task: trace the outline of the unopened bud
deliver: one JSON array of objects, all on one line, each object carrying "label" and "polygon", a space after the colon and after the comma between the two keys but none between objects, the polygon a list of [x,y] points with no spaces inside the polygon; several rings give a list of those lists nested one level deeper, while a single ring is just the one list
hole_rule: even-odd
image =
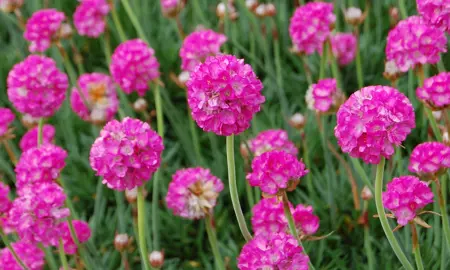
[{"label": "unopened bud", "polygon": [[188,71],[183,71],[178,75],[178,79],[180,83],[184,84],[189,80],[190,74]]},{"label": "unopened bud", "polygon": [[35,118],[28,114],[24,114],[22,117],[21,121],[24,126],[28,129],[30,129],[38,125],[39,121],[39,118]]},{"label": "unopened bud", "polygon": [[305,126],[306,120],[302,113],[295,113],[294,116],[293,114],[289,120],[289,124],[294,128],[298,130],[301,130]]},{"label": "unopened bud", "polygon": [[432,111],[433,116],[437,121],[441,120],[442,116],[442,111]]},{"label": "unopened bud", "polygon": [[133,107],[136,112],[142,112],[146,111],[148,106],[146,100],[143,98],[139,98],[133,103]]},{"label": "unopened bud", "polygon": [[265,12],[265,16],[272,17],[276,15],[276,8],[274,4],[270,3],[268,3],[267,5],[266,3]]},{"label": "unopened bud", "polygon": [[244,159],[248,159],[249,155],[249,153],[247,145],[243,142],[240,145],[240,152],[242,156]]},{"label": "unopened bud", "polygon": [[444,144],[449,145],[450,143],[449,133],[446,131],[444,131],[442,135],[442,139]]},{"label": "unopened bud", "polygon": [[0,11],[2,11],[6,13],[14,12],[15,10],[20,8],[23,4],[24,0],[1,0],[0,3]]},{"label": "unopened bud", "polygon": [[259,4],[254,11],[255,15],[257,15],[259,17],[264,17],[266,12],[266,5],[264,4]]},{"label": "unopened bud", "polygon": [[366,186],[364,186],[361,192],[361,196],[363,200],[367,200],[365,201],[372,199],[373,197],[372,191]]},{"label": "unopened bud", "polygon": [[172,3],[168,6],[162,5],[162,12],[164,16],[169,18],[173,18],[177,17],[179,13],[180,13],[184,6],[184,1],[180,0],[176,0],[175,3]]},{"label": "unopened bud", "polygon": [[359,25],[364,21],[365,17],[365,16],[361,10],[362,9],[360,9],[356,7],[349,7],[345,12],[344,14],[346,22],[350,24],[355,26]]},{"label": "unopened bud", "polygon": [[116,250],[120,252],[121,252],[128,248],[129,245],[131,241],[128,235],[126,234],[116,234],[114,240],[114,245]]},{"label": "unopened bud", "polygon": [[131,189],[126,189],[125,192],[125,196],[127,201],[131,204],[132,204],[136,203],[137,199],[137,193],[138,195],[137,188],[136,186],[135,188]]},{"label": "unopened bud", "polygon": [[389,10],[389,11],[391,26],[395,26],[399,21],[399,9],[396,7],[391,7]]},{"label": "unopened bud", "polygon": [[67,23],[63,23],[60,28],[59,33],[59,37],[62,39],[68,39],[72,37],[73,31],[71,25]]},{"label": "unopened bud", "polygon": [[390,81],[395,81],[399,78],[402,73],[401,72],[394,61],[390,60],[390,61],[385,62],[385,70],[383,74],[385,78],[389,80]]},{"label": "unopened bud", "polygon": [[228,11],[227,9],[224,3],[219,3],[216,9],[216,14],[220,19],[224,19],[225,18],[225,14],[228,12],[228,15],[231,20],[233,20],[237,19],[238,15],[238,14],[235,8],[232,3],[233,2],[228,2]]},{"label": "unopened bud", "polygon": [[256,0],[246,0],[245,3],[246,6],[249,10],[254,11],[258,6],[258,1]]},{"label": "unopened bud", "polygon": [[152,251],[149,256],[150,265],[154,268],[160,268],[163,266],[164,262],[164,253],[160,251]]}]

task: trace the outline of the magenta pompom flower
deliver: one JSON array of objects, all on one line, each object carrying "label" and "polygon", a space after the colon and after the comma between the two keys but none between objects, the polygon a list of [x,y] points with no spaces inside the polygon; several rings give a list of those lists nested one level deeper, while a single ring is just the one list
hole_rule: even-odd
[{"label": "magenta pompom flower", "polygon": [[[34,127],[26,133],[23,136],[20,141],[19,145],[21,150],[24,152],[31,148],[37,147],[38,143],[38,127]],[[53,142],[55,135],[55,129],[52,125],[46,124],[44,125],[43,126],[43,132],[42,134],[43,144],[50,144]]]},{"label": "magenta pompom flower", "polygon": [[260,80],[257,78],[250,65],[244,64],[243,60],[231,55],[209,56],[205,62],[197,66],[187,83],[188,93],[188,102],[192,112],[192,117],[203,130],[225,136],[240,134],[250,126],[250,122],[255,114],[261,109],[261,105],[265,100],[261,93],[263,86]]},{"label": "magenta pompom flower", "polygon": [[6,213],[8,212],[12,204],[9,198],[9,193],[10,189],[9,186],[1,182],[0,183],[0,217],[1,217]]},{"label": "magenta pompom flower", "polygon": [[118,109],[119,103],[114,83],[108,75],[100,73],[91,73],[89,74],[84,74],[79,77],[77,87],[72,89],[71,100],[71,104],[72,108],[83,120],[95,123],[104,123],[113,119]]},{"label": "magenta pompom flower", "polygon": [[432,77],[425,79],[422,87],[417,88],[416,92],[418,99],[425,103],[433,110],[441,110],[445,109],[450,106],[450,72],[443,72]]},{"label": "magenta pompom flower", "polygon": [[30,55],[23,61],[15,65],[9,73],[7,80],[7,91],[8,97],[18,111],[31,115],[33,117],[50,117],[60,108],[65,98],[66,91],[69,85],[68,79],[67,75],[58,69],[54,60],[44,56]]},{"label": "magenta pompom flower", "polygon": [[383,192],[382,199],[384,207],[391,211],[397,219],[398,224],[403,226],[414,219],[416,217],[416,213],[427,205],[433,202],[433,198],[434,196],[431,190],[428,186],[428,184],[413,176],[403,176],[398,178],[394,178],[391,182],[387,184],[386,192]]},{"label": "magenta pompom flower", "polygon": [[[13,249],[19,257],[24,264],[31,270],[40,270],[44,269],[44,259],[45,255],[43,251],[35,245],[27,242],[27,241],[22,240],[11,244]],[[9,249],[5,247],[0,252],[0,270],[24,270],[17,262],[12,254]]]},{"label": "magenta pompom flower", "polygon": [[424,18],[424,20],[435,27],[439,28],[444,31],[447,31],[450,35],[450,2],[447,0],[416,0],[419,14]]},{"label": "magenta pompom flower", "polygon": [[207,215],[211,214],[213,209],[216,204],[217,198],[224,187],[222,181],[211,173],[209,169],[205,169],[200,167],[192,168],[178,170],[172,177],[172,181],[169,185],[168,192],[166,198],[167,206],[172,210],[174,214],[188,219],[199,219],[203,218]]},{"label": "magenta pompom flower", "polygon": [[160,1],[163,14],[168,17],[176,17],[181,10],[184,6],[184,1],[182,0],[162,0]]},{"label": "magenta pompom flower", "polygon": [[110,188],[118,190],[132,189],[135,187],[141,186],[144,182],[149,181],[151,176],[159,168],[161,161],[161,155],[164,148],[162,138],[145,123],[137,119],[126,117],[120,122],[116,120],[109,121],[101,131],[100,135],[95,141],[90,152],[90,164],[97,175],[103,177],[103,183]]},{"label": "magenta pompom flower", "polygon": [[275,195],[281,190],[293,190],[299,182],[301,177],[309,173],[302,161],[300,161],[294,156],[283,151],[274,150],[274,151],[265,152],[259,156],[254,158],[252,162],[252,172],[247,175],[247,179],[251,186],[258,186],[263,192],[271,195]]},{"label": "magenta pompom flower", "polygon": [[106,17],[110,10],[109,4],[104,0],[81,0],[79,4],[74,13],[73,18],[75,27],[80,35],[95,38],[99,37],[105,30],[106,22]]},{"label": "magenta pompom flower", "polygon": [[315,2],[311,2],[297,8],[293,16],[290,20],[289,31],[291,37],[295,52],[309,55],[315,52],[321,53],[323,45],[329,36],[330,32],[333,27],[336,18],[333,12],[333,3]]},{"label": "magenta pompom flower", "polygon": [[284,130],[278,129],[271,129],[273,130],[268,130],[261,132],[254,138],[248,141],[248,145],[250,149],[254,156],[258,156],[268,151],[275,150],[285,151],[290,154],[295,156],[298,154],[298,150],[294,143],[290,141],[288,137],[288,133]]},{"label": "magenta pompom flower", "polygon": [[337,58],[339,65],[344,66],[352,62],[356,55],[357,43],[357,39],[354,34],[350,33],[337,33],[331,37],[331,42],[333,55]]},{"label": "magenta pompom flower", "polygon": [[145,42],[139,39],[134,39],[122,43],[117,47],[112,56],[110,67],[110,71],[115,82],[122,88],[125,93],[129,94],[135,90],[142,97],[149,88],[149,83],[159,77],[159,64],[154,54],[154,50],[148,46]]},{"label": "magenta pompom flower", "polygon": [[348,153],[353,157],[362,159],[365,163],[378,164],[382,156],[388,159],[394,154],[395,147],[400,145],[415,126],[415,121],[414,110],[412,105],[405,95],[394,88],[386,86],[369,86],[361,89],[352,94],[348,100],[342,105],[337,113],[337,124],[335,128],[335,135],[339,145],[344,153]]},{"label": "magenta pompom flower", "polygon": [[433,179],[438,175],[443,173],[446,169],[450,168],[450,147],[442,143],[438,142],[426,142],[420,144],[416,146],[412,152],[410,157],[410,161],[408,169],[412,172],[424,177],[429,177]]},{"label": "magenta pompom flower", "polygon": [[294,221],[299,232],[299,235],[303,236],[315,234],[318,230],[320,221],[318,216],[314,215],[312,206],[307,206],[300,204],[295,207],[296,208],[292,211]]},{"label": "magenta pompom flower", "polygon": [[399,22],[395,28],[390,31],[387,38],[386,51],[387,60],[394,60],[400,71],[405,72],[413,68],[417,65],[424,64],[436,64],[440,58],[440,53],[446,52],[447,39],[444,32],[427,24],[421,17],[416,16],[412,16]]},{"label": "magenta pompom flower", "polygon": [[[60,224],[61,237],[63,244],[65,253],[71,255],[75,254],[77,251],[77,246],[73,240],[70,231],[69,225],[67,221]],[[72,223],[77,237],[80,243],[84,243],[84,242],[88,241],[91,236],[91,230],[87,222],[80,220],[73,220]]]},{"label": "magenta pompom flower", "polygon": [[10,109],[6,108],[0,108],[0,138],[5,137],[9,137],[10,130],[9,125],[13,122],[15,117],[13,113]]},{"label": "magenta pompom flower", "polygon": [[42,52],[46,51],[50,47],[52,43],[58,40],[64,35],[66,30],[64,26],[63,27],[63,22],[66,18],[63,12],[60,12],[55,9],[43,9],[35,12],[28,20],[26,24],[24,35],[25,39],[30,42],[29,48],[30,52]]},{"label": "magenta pompom flower", "polygon": [[298,244],[296,239],[289,234],[281,233],[278,233],[267,236],[261,235],[257,235],[251,240],[244,245],[238,258],[238,269],[243,270],[267,269],[298,270],[308,270],[309,257],[302,252],[303,250]]},{"label": "magenta pompom flower", "polygon": [[345,100],[345,96],[343,92],[337,87],[336,79],[322,79],[315,84],[311,85],[307,91],[305,98],[309,109],[316,111],[320,113],[328,113],[335,112]]},{"label": "magenta pompom flower", "polygon": [[208,29],[206,30],[200,30],[192,33],[187,36],[184,40],[180,50],[180,56],[182,60],[181,69],[187,71],[192,72],[198,64],[203,63],[208,56],[212,56],[216,55],[220,53],[220,47],[226,42],[227,38],[224,34],[217,33],[212,30]]}]

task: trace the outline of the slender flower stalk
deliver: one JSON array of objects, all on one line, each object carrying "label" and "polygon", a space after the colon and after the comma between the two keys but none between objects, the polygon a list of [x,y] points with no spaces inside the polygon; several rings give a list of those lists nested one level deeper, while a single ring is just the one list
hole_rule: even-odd
[{"label": "slender flower stalk", "polygon": [[74,66],[72,64],[67,53],[62,45],[63,44],[57,43],[56,45],[60,54],[63,59],[63,63],[67,73],[68,74],[71,86],[76,86],[77,84],[77,77]]},{"label": "slender flower stalk", "polygon": [[128,0],[122,0],[122,5],[124,6],[125,10],[133,25],[137,32],[139,37],[144,40],[148,45],[149,43],[149,42],[140,24],[138,19],[131,6]]},{"label": "slender flower stalk", "polygon": [[23,269],[28,270],[30,269],[26,266],[26,265],[20,258],[11,245],[7,237],[3,231],[1,227],[0,228],[0,236],[4,244],[8,249],[11,253],[16,261]]},{"label": "slender flower stalk", "polygon": [[356,64],[356,69],[358,85],[359,88],[363,88],[364,87],[364,83],[362,67],[361,58],[361,51],[360,46],[361,42],[360,35],[359,26],[355,26],[354,29],[355,35],[357,39],[356,48],[356,56],[355,60]]},{"label": "slender flower stalk", "polygon": [[352,162],[352,164],[354,168],[359,175],[362,180],[363,180],[364,184],[368,186],[371,191],[374,192],[374,187],[369,178],[365,170],[362,166],[360,161],[358,159],[354,158],[350,158]]},{"label": "slender flower stalk", "polygon": [[324,47],[323,45],[322,55],[320,61],[319,78],[320,79],[326,78],[325,77],[325,67],[327,60],[327,55],[328,49],[327,51],[328,42],[325,42]]},{"label": "slender flower stalk", "polygon": [[[447,247],[450,249],[450,226],[447,211],[447,207],[443,194],[443,190],[440,182],[438,178],[434,181],[436,185],[436,191],[438,199],[438,203],[440,208],[440,210],[442,217],[442,223],[445,239],[447,243]],[[446,182],[446,176],[444,175],[445,176],[441,179]]]},{"label": "slender flower stalk", "polygon": [[213,227],[213,221],[211,215],[206,215],[205,224],[206,222],[206,229],[208,237],[214,257],[215,262],[217,270],[224,270],[225,268],[224,263],[219,251],[217,237],[216,233]]},{"label": "slender flower stalk", "polygon": [[139,247],[142,263],[143,261],[144,268],[145,270],[149,270],[150,268],[148,259],[148,255],[145,228],[146,218],[144,194],[144,186],[139,186],[138,189],[137,201],[138,209],[138,229]]},{"label": "slender flower stalk", "polygon": [[329,50],[328,53],[331,63],[331,70],[334,78],[336,79],[337,83],[337,87],[340,89],[342,89],[342,87],[339,69],[337,60],[332,51],[332,47],[330,39],[328,39],[326,43],[328,44],[327,46]]},{"label": "slender flower stalk", "polygon": [[406,6],[405,4],[405,0],[398,0],[399,10],[400,8],[400,13],[403,19],[407,18],[408,16]]},{"label": "slender flower stalk", "polygon": [[120,40],[123,42],[127,40],[128,38],[121,23],[115,7],[113,7],[111,11],[111,13],[115,28],[118,32]]},{"label": "slender flower stalk", "polygon": [[38,247],[45,253],[45,261],[46,261],[48,265],[51,270],[58,270],[57,262],[56,261],[50,249],[43,246],[42,243],[38,243]]},{"label": "slender flower stalk", "polygon": [[44,118],[40,118],[38,124],[38,146],[42,144],[43,142],[43,130],[44,122]]},{"label": "slender flower stalk", "polygon": [[415,257],[416,265],[418,270],[423,270],[424,268],[420,250],[420,248],[417,231],[416,225],[413,223],[411,223],[412,240],[413,248],[413,252]]},{"label": "slender flower stalk", "polygon": [[[366,252],[368,263],[369,270],[373,270],[375,269],[374,267],[376,264],[371,242],[370,229],[368,223],[364,225],[364,248]],[[363,213],[367,213],[368,209],[368,201],[364,199],[363,206]]]},{"label": "slender flower stalk", "polygon": [[64,245],[62,240],[60,238],[59,243],[59,254],[63,270],[69,270],[69,265],[67,260],[66,255],[64,251]]}]

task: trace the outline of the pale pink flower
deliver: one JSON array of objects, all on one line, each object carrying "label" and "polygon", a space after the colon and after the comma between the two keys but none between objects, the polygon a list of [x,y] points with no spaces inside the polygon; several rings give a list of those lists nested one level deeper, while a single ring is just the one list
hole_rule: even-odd
[{"label": "pale pink flower", "polygon": [[[37,147],[38,143],[38,127],[34,127],[26,133],[23,136],[20,141],[19,145],[22,152],[24,152],[31,148]],[[43,144],[47,144],[47,143],[51,144],[54,140],[55,134],[55,129],[52,125],[46,124],[44,124],[43,127],[42,140],[43,138]]]},{"label": "pale pink flower", "polygon": [[442,143],[438,142],[426,142],[418,145],[414,148],[412,152],[410,157],[410,161],[408,169],[412,172],[422,176],[430,176],[433,178],[438,174],[443,172],[450,167],[450,147]]},{"label": "pale pink flower", "polygon": [[450,34],[450,1],[446,0],[416,0],[419,14],[430,24]]},{"label": "pale pink flower", "polygon": [[350,33],[338,33],[331,36],[331,42],[333,55],[337,58],[339,65],[344,66],[352,62],[356,55],[357,43],[357,39],[354,34]]},{"label": "pale pink flower", "polygon": [[288,137],[288,133],[284,130],[278,129],[271,129],[273,130],[268,130],[261,132],[254,138],[248,141],[248,145],[250,149],[254,156],[258,156],[265,152],[273,150],[277,150],[284,151],[292,155],[297,156],[298,150],[294,143],[290,141]]},{"label": "pale pink flower", "polygon": [[110,10],[109,5],[106,0],[81,0],[75,11],[73,15],[74,25],[80,35],[95,38],[99,37],[105,30],[106,24],[106,17]]},{"label": "pale pink flower", "polygon": [[[23,239],[19,241],[11,244],[13,249],[22,261],[28,268],[30,270],[40,270],[44,269],[44,259],[45,255],[43,251],[34,244],[29,243]],[[9,249],[6,247],[0,250],[0,270],[24,270],[17,262],[12,254]]]},{"label": "pale pink flower", "polygon": [[[77,246],[74,241],[71,235],[69,226],[68,221],[64,221],[66,222],[60,224],[61,239],[63,243],[65,253],[71,255],[76,254],[77,250]],[[84,243],[88,241],[91,236],[91,230],[87,222],[80,220],[73,220],[72,222],[75,233],[80,243]]]},{"label": "pale pink flower", "polygon": [[450,72],[443,72],[429,78],[425,79],[422,87],[417,88],[416,92],[418,99],[425,103],[434,110],[439,110],[446,109],[450,104]]},{"label": "pale pink flower", "polygon": [[341,90],[337,86],[336,79],[321,79],[316,84],[312,84],[307,91],[305,98],[309,109],[318,112],[322,113],[326,113],[335,112],[345,100],[345,96]]},{"label": "pale pink flower", "polygon": [[11,110],[7,108],[0,108],[0,138],[6,134],[9,130],[10,129],[9,126],[14,120],[15,116]]},{"label": "pale pink flower", "polygon": [[59,39],[61,35],[61,31],[63,26],[63,22],[66,18],[63,12],[61,12],[55,9],[43,9],[35,12],[28,20],[26,24],[24,35],[25,39],[30,42],[29,48],[30,52],[43,52],[47,50],[51,46],[54,41]]}]

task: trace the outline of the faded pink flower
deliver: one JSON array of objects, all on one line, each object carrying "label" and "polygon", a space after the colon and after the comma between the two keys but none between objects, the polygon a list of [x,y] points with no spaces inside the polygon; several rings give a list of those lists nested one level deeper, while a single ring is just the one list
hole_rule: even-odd
[{"label": "faded pink flower", "polygon": [[[38,127],[34,127],[26,133],[23,136],[20,141],[19,145],[22,152],[24,152],[31,148],[37,147],[38,141]],[[55,135],[55,129],[52,125],[46,124],[44,125],[43,126],[43,132],[42,134],[43,144],[50,144],[53,142]]]},{"label": "faded pink flower", "polygon": [[323,45],[329,36],[330,32],[333,27],[336,18],[333,12],[333,3],[315,2],[311,2],[297,8],[290,20],[289,31],[292,41],[294,47],[294,51],[308,55],[312,54],[315,52],[321,53]]},{"label": "faded pink flower", "polygon": [[188,93],[188,102],[192,112],[192,117],[203,130],[209,132],[211,131],[219,135],[226,136],[239,134],[248,128],[253,117],[261,109],[261,105],[266,99],[260,94],[263,86],[260,80],[257,78],[250,65],[244,64],[243,60],[231,55],[218,55],[208,57],[205,62],[197,66],[187,83]]},{"label": "faded pink flower", "polygon": [[390,31],[387,38],[386,51],[387,60],[393,60],[401,72],[405,72],[413,68],[417,65],[424,64],[436,64],[440,58],[440,53],[447,52],[447,39],[444,32],[427,24],[421,17],[416,16],[412,16],[399,22],[394,29]]},{"label": "faded pink flower", "polygon": [[78,116],[84,120],[95,123],[104,123],[113,119],[119,107],[119,103],[114,83],[108,75],[100,73],[90,73],[81,75],[78,79],[77,88],[72,88],[71,101],[71,106]]},{"label": "faded pink flower", "polygon": [[450,1],[446,0],[416,0],[419,14],[430,24],[450,34]]},{"label": "faded pink flower", "polygon": [[172,181],[169,185],[168,191],[166,198],[167,206],[172,210],[174,214],[189,219],[200,219],[205,217],[205,215],[211,214],[213,209],[216,204],[217,198],[224,187],[222,181],[211,173],[209,169],[206,169],[199,167],[178,170],[172,177]]},{"label": "faded pink flower", "polygon": [[14,12],[14,11],[22,6],[24,2],[24,0],[0,0],[0,11],[6,12],[6,13],[10,12]]},{"label": "faded pink flower", "polygon": [[288,133],[284,130],[278,129],[271,129],[273,130],[268,130],[261,132],[254,138],[248,141],[248,145],[250,149],[254,156],[258,156],[265,152],[273,150],[277,150],[284,151],[292,155],[297,156],[298,150],[294,143],[290,141],[288,137]]},{"label": "faded pink flower", "polygon": [[[28,268],[30,270],[40,270],[44,269],[44,259],[45,255],[43,251],[35,245],[28,242],[24,240],[19,241],[11,244],[13,249],[22,261]],[[24,270],[17,262],[14,257],[11,253],[9,249],[6,247],[0,250],[0,270]]]},{"label": "faded pink flower", "polygon": [[388,159],[395,153],[395,147],[400,145],[415,126],[415,122],[414,109],[407,97],[396,89],[388,86],[379,86],[367,86],[352,94],[346,102],[342,105],[337,113],[337,124],[335,128],[335,135],[339,145],[344,153],[349,153],[351,157],[360,158],[366,163],[379,164],[382,155]]},{"label": "faded pink flower", "polygon": [[145,92],[149,89],[149,83],[159,77],[159,64],[154,54],[154,50],[147,45],[142,39],[135,39],[133,40],[125,41],[118,46],[114,52],[111,59],[110,70],[112,76],[115,82],[122,88],[125,93],[129,94],[135,90],[140,96],[144,96]]},{"label": "faded pink flower", "polygon": [[251,240],[244,245],[238,258],[237,257],[238,267],[241,270],[269,269],[290,270],[308,270],[309,257],[303,253],[303,249],[298,245],[297,241],[293,236],[283,233],[278,233],[267,236],[261,235],[257,235]]},{"label": "faded pink flower", "polygon": [[14,120],[15,116],[11,110],[7,108],[0,108],[0,138],[6,134],[9,130],[10,129],[9,126]]},{"label": "faded pink flower", "polygon": [[[77,250],[77,246],[74,241],[71,235],[69,226],[68,221],[64,221],[66,222],[60,224],[61,237],[64,247],[64,253],[71,255],[76,254]],[[80,243],[87,242],[91,236],[91,230],[87,222],[80,220],[73,220],[72,223],[77,237]]]},{"label": "faded pink flower", "polygon": [[427,205],[433,202],[434,195],[426,182],[421,181],[417,177],[411,176],[404,176],[395,178],[390,182],[387,185],[386,191],[382,193],[382,199],[384,207],[391,211],[397,219],[398,224],[403,226],[414,219],[416,217],[416,213]]},{"label": "faded pink flower", "polygon": [[410,157],[410,161],[408,169],[412,172],[422,176],[431,176],[431,178],[443,172],[450,167],[450,147],[442,143],[438,142],[426,142],[420,144],[416,146],[412,152]]},{"label": "faded pink flower", "polygon": [[0,217],[1,217],[6,213],[8,212],[12,204],[9,198],[9,193],[10,189],[8,185],[7,185],[2,182],[0,182]]},{"label": "faded pink flower", "polygon": [[450,72],[443,72],[432,77],[425,79],[422,87],[417,88],[416,92],[418,99],[426,104],[434,110],[441,110],[445,109],[450,106]]},{"label": "faded pink flower", "polygon": [[60,108],[65,98],[66,91],[69,85],[68,79],[67,75],[58,69],[54,60],[44,56],[30,55],[23,61],[15,65],[9,73],[7,80],[7,93],[9,99],[19,112],[30,115],[33,117],[50,117]]},{"label": "faded pink flower", "polygon": [[29,48],[30,52],[43,52],[47,50],[55,40],[57,40],[60,38],[63,22],[66,18],[63,12],[59,12],[58,10],[54,9],[43,9],[35,12],[28,20],[26,24],[24,35],[25,39],[30,42]]},{"label": "faded pink flower", "polygon": [[106,24],[106,17],[110,10],[109,5],[106,0],[81,0],[75,11],[73,15],[74,25],[80,35],[95,38],[99,37],[105,30]]},{"label": "faded pink flower", "polygon": [[357,43],[357,39],[354,34],[350,33],[338,33],[331,36],[331,42],[333,55],[337,58],[339,65],[344,66],[352,62],[356,55]]},{"label": "faded pink flower", "polygon": [[103,183],[110,188],[121,191],[143,185],[145,181],[149,181],[153,173],[159,168],[161,161],[161,155],[164,148],[162,139],[156,132],[152,130],[148,124],[136,119],[125,117],[121,122],[114,120],[107,123],[100,133],[100,135],[95,141],[90,152],[90,164],[97,175],[103,177]]},{"label": "faded pink flower", "polygon": [[345,96],[343,92],[337,87],[336,79],[321,79],[316,84],[312,84],[307,91],[305,98],[309,109],[313,110],[318,112],[325,113],[335,112],[345,100]]}]

